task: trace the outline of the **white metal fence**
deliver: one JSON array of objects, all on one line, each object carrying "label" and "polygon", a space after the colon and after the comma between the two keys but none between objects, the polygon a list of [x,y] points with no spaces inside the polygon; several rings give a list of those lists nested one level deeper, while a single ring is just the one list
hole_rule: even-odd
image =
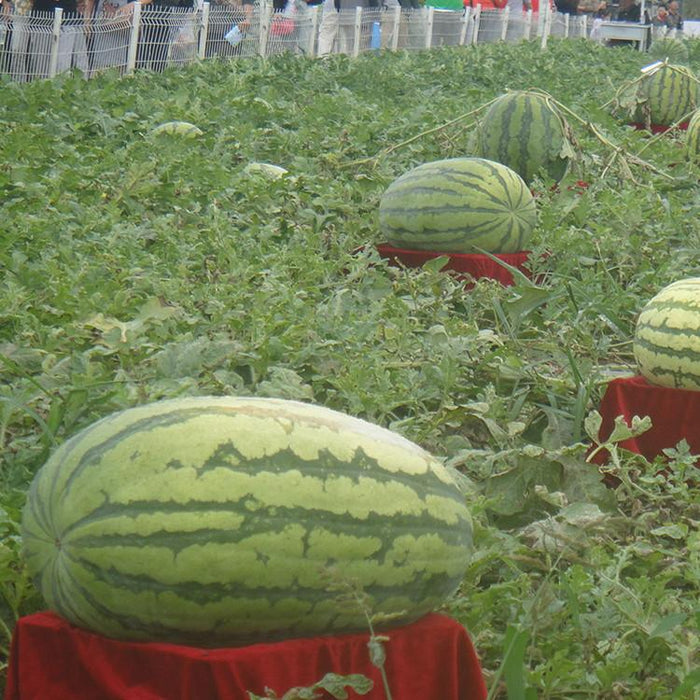
[{"label": "white metal fence", "polygon": [[17,81],[50,78],[63,71],[79,69],[87,78],[110,67],[129,74],[139,67],[158,71],[170,66],[218,56],[225,57],[264,56],[287,51],[314,56],[338,52],[356,55],[362,51],[381,49],[423,49],[444,45],[461,45],[500,41],[538,40],[544,49],[549,37],[592,37],[593,22],[586,16],[560,14],[545,6],[541,13],[511,13],[507,10],[482,10],[480,4],[463,12],[427,8],[404,10],[398,6],[384,10],[359,8],[347,11],[324,11],[322,6],[308,7],[303,0],[295,0],[290,11],[275,14],[268,3],[255,4],[252,15],[247,16],[242,8],[204,3],[199,9],[187,10],[134,3],[103,5],[111,9],[91,18],[65,15],[59,8],[52,14],[0,14],[0,72]]}]

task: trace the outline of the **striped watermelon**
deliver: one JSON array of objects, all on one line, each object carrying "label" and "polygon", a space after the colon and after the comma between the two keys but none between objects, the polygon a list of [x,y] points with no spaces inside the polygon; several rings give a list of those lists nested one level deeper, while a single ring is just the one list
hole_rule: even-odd
[{"label": "striped watermelon", "polygon": [[700,108],[693,113],[688,125],[685,142],[687,155],[690,160],[700,163]]},{"label": "striped watermelon", "polygon": [[574,152],[569,136],[569,126],[551,98],[545,94],[526,91],[514,91],[497,98],[486,111],[475,130],[472,143],[476,155],[504,164],[514,170],[528,183],[532,183],[537,175],[559,182],[565,175]]},{"label": "striped watermelon", "polygon": [[687,63],[690,57],[686,41],[680,39],[668,37],[655,38],[647,52],[649,57],[655,59],[663,60],[674,63]]},{"label": "striped watermelon", "polygon": [[342,604],[323,572],[335,570],[342,580],[355,580],[368,596],[371,611],[396,616],[393,623],[412,621],[440,604],[459,586],[471,551],[471,524],[462,493],[444,466],[419,447],[391,431],[322,407],[276,399],[203,397],[163,401],[117,413],[95,423],[62,445],[33,479],[22,519],[23,552],[30,572],[49,606],[74,624],[114,638],[156,640],[211,646],[367,628],[366,618],[358,606]]},{"label": "striped watermelon", "polygon": [[633,117],[634,121],[648,125],[670,126],[687,116],[698,107],[698,83],[692,71],[683,66],[666,63],[662,63],[656,68],[651,70],[635,81],[632,96],[635,102]]},{"label": "striped watermelon", "polygon": [[453,253],[470,253],[482,249],[492,253],[509,253],[521,251],[526,247],[536,223],[536,211],[534,199],[522,178],[505,165],[481,158],[457,158],[426,163],[407,172],[392,183],[381,198],[379,210],[379,222],[381,230],[391,244],[400,248]]},{"label": "striped watermelon", "polygon": [[652,384],[674,388],[700,390],[700,276],[677,281],[662,289],[642,310],[637,322],[633,346],[634,354],[641,373]]}]

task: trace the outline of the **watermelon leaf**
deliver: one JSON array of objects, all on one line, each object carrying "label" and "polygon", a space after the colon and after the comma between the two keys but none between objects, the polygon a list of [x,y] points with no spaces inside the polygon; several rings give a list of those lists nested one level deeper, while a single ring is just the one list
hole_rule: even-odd
[{"label": "watermelon leaf", "polygon": [[358,674],[350,674],[345,676],[334,673],[327,673],[321,680],[308,687],[295,687],[287,691],[280,699],[273,689],[266,687],[264,697],[247,690],[248,700],[315,700],[324,697],[316,691],[325,691],[338,700],[345,700],[349,697],[346,688],[350,688],[360,695],[366,695],[373,687],[373,681],[365,676]]}]

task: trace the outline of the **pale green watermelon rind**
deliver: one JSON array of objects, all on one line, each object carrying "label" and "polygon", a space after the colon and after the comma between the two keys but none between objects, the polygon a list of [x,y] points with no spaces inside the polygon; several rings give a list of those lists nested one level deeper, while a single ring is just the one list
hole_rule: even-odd
[{"label": "pale green watermelon rind", "polygon": [[216,399],[210,398],[167,401],[119,413],[96,423],[64,444],[42,468],[32,484],[23,516],[22,532],[26,562],[49,606],[75,624],[119,639],[151,639],[210,645],[361,629],[365,626],[364,612],[341,610],[322,573],[328,568],[357,583],[370,597],[371,611],[398,615],[397,621],[413,620],[441,604],[459,586],[471,554],[471,523],[464,498],[444,466],[419,447],[392,432],[320,407],[270,399]]},{"label": "pale green watermelon rind", "polygon": [[686,134],[686,139],[685,143],[686,147],[686,152],[689,159],[690,160],[700,164],[700,109],[697,109],[693,114],[689,122]]},{"label": "pale green watermelon rind", "polygon": [[401,248],[453,253],[468,253],[483,249],[493,253],[514,253],[525,249],[537,222],[535,201],[523,180],[512,170],[501,164],[479,158],[456,158],[425,163],[402,175],[389,186],[382,197],[379,209],[379,226],[387,240],[393,245]]},{"label": "pale green watermelon rind", "polygon": [[198,127],[190,122],[182,121],[169,121],[155,126],[151,131],[151,135],[161,135],[163,134],[179,136],[186,138],[195,138],[203,135],[203,131]]},{"label": "pale green watermelon rind", "polygon": [[652,384],[671,388],[700,390],[700,278],[690,278],[673,283],[659,292],[641,311],[637,321],[633,343],[633,351],[641,374]]},{"label": "pale green watermelon rind", "polygon": [[529,184],[538,176],[546,176],[556,183],[562,180],[567,173],[573,148],[567,134],[569,128],[559,110],[546,95],[527,91],[514,91],[498,97],[487,110],[475,129],[476,152],[478,156],[504,164],[516,172]]}]

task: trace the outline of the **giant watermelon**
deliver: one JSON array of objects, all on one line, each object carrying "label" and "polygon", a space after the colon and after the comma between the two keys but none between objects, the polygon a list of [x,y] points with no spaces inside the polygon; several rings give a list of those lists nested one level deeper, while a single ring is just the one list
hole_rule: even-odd
[{"label": "giant watermelon", "polygon": [[485,112],[475,128],[472,144],[475,155],[505,164],[519,174],[529,184],[539,175],[558,183],[565,175],[574,152],[569,136],[569,128],[563,116],[550,97],[545,94],[527,91],[512,91],[497,98]]},{"label": "giant watermelon", "polygon": [[453,253],[471,253],[481,249],[494,253],[513,253],[525,249],[536,223],[536,211],[535,202],[527,186],[519,175],[505,165],[481,158],[455,158],[426,163],[409,171],[390,184],[381,199],[379,210],[379,226],[391,245],[401,248]]},{"label": "giant watermelon", "polygon": [[384,428],[317,406],[276,399],[203,397],[164,401],[116,413],[90,426],[60,446],[32,481],[22,521],[23,552],[30,572],[49,607],[74,624],[112,637],[219,646],[269,639],[366,629],[365,613],[358,607],[339,604],[338,591],[329,589],[329,572],[342,582],[356,582],[368,597],[368,611],[396,615],[394,622],[410,622],[441,604],[460,584],[470,556],[471,526],[464,498],[444,466],[415,444]]},{"label": "giant watermelon", "polygon": [[633,349],[641,374],[651,383],[665,387],[700,390],[700,276],[677,281],[664,288],[646,304],[638,317],[633,344]]}]

